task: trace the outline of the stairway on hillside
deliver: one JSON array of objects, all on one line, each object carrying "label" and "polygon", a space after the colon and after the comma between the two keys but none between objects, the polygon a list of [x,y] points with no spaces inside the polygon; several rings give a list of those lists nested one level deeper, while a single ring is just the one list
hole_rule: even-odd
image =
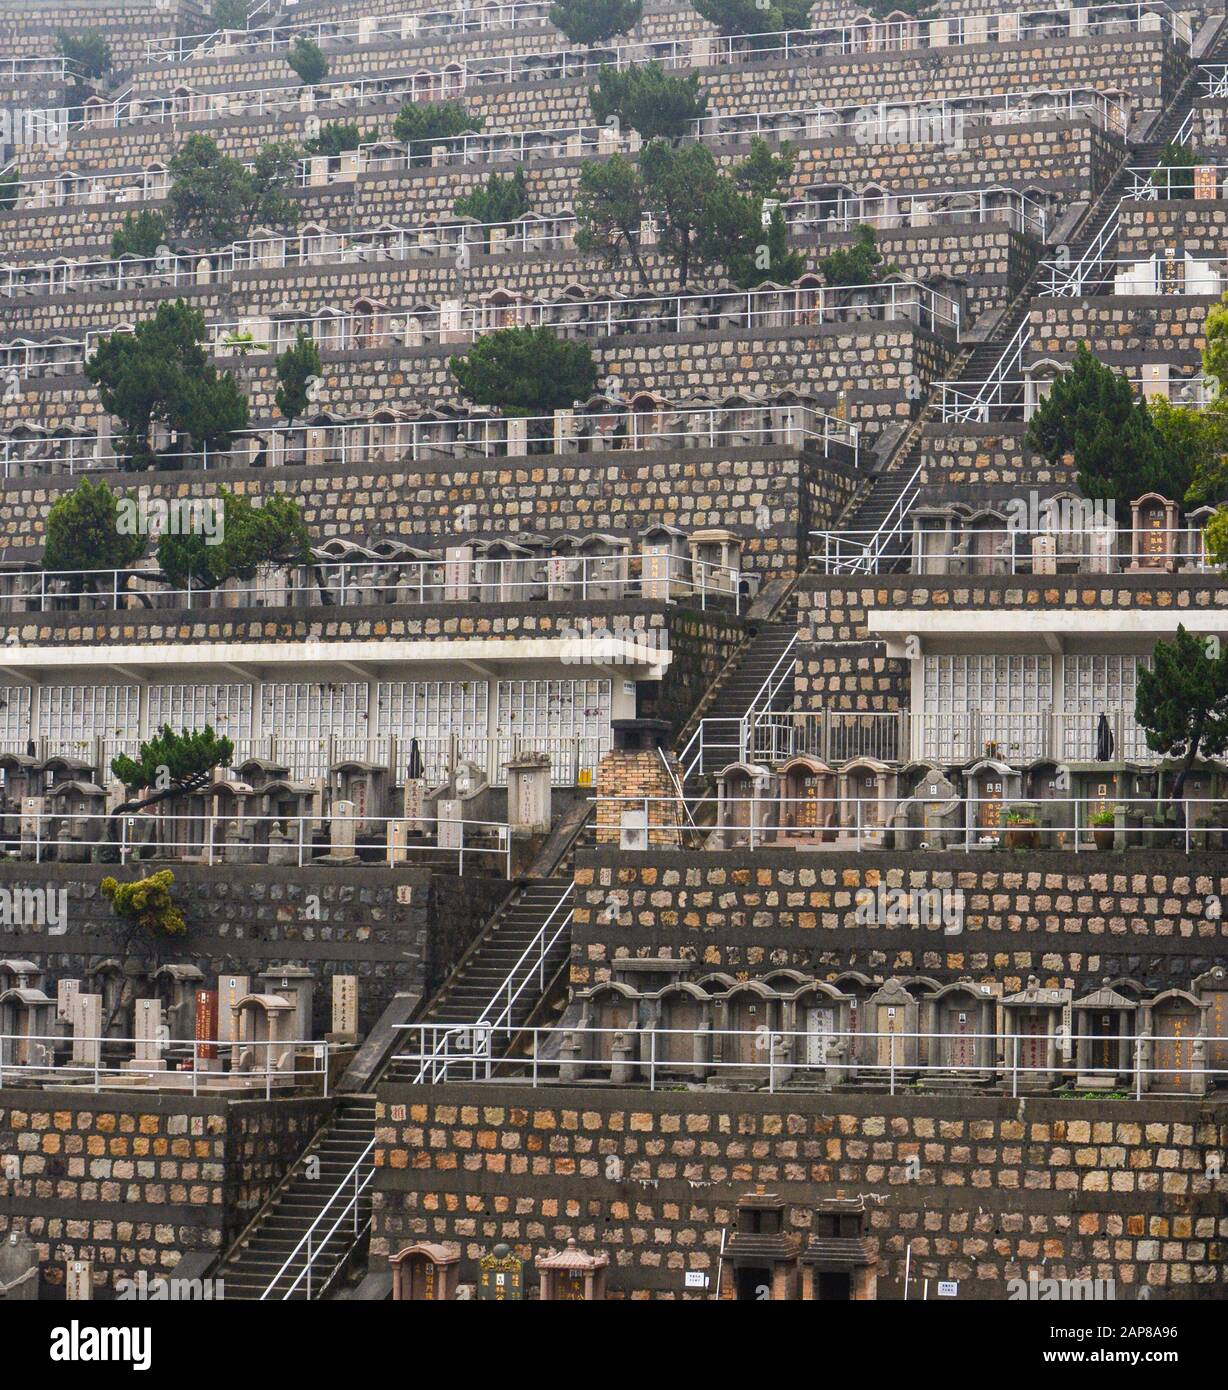
[{"label": "stairway on hillside", "polygon": [[[366,1095],[342,1099],[329,1119],[296,1162],[287,1180],[218,1270],[215,1277],[223,1281],[226,1300],[257,1301],[275,1278],[278,1282],[268,1296],[271,1301],[308,1299],[306,1278],[289,1294],[294,1281],[307,1262],[307,1248],[298,1249],[284,1273],[276,1277],[328,1202],[374,1141],[375,1100]],[[360,1195],[357,1213],[349,1212],[312,1264],[311,1297],[316,1300],[331,1283],[355,1245],[355,1230],[364,1231],[370,1218],[370,1192]],[[345,1202],[338,1202],[319,1228],[323,1236],[343,1210]],[[358,1174],[359,1184],[371,1170],[372,1155],[368,1155]]]},{"label": "stairway on hillside", "polygon": [[[793,599],[792,617],[761,624],[738,662],[725,673],[704,713],[704,744],[702,762],[693,770],[692,779],[713,774],[738,758],[741,722],[797,634],[796,607]],[[763,707],[776,711],[788,710],[793,704],[793,681],[786,677],[776,696]]]},{"label": "stairway on hillside", "polygon": [[[286,1181],[218,1270],[228,1299],[257,1300],[276,1278],[269,1300],[284,1298],[307,1262],[307,1249],[298,1245],[358,1163],[357,1184],[371,1172],[376,1103],[370,1094],[344,1099],[295,1164]],[[500,1011],[500,989],[545,922],[571,888],[571,879],[562,877],[530,882],[506,901],[426,1010],[424,1023],[474,1023],[489,1007]],[[370,1218],[370,1195],[365,1192],[324,1244],[312,1266],[312,1298],[318,1298],[331,1285],[365,1231]],[[543,992],[531,984],[512,1006],[511,1023],[514,1028],[524,1025],[538,1004]],[[566,934],[547,955],[541,977],[548,986],[566,960],[571,942]],[[379,1077],[413,1082],[419,1065],[389,1060]],[[318,1235],[325,1236],[345,1207],[351,1190],[349,1184],[319,1225]],[[288,1297],[307,1300],[305,1277]],[[319,1160],[318,1172],[308,1173],[313,1160]]]},{"label": "stairway on hillside", "polygon": [[[521,892],[510,900],[459,964],[421,1018],[424,1022],[442,1024],[475,1022],[493,1002],[497,1013],[502,1008],[496,997],[513,968],[533,942],[544,923],[558,907],[573,885],[570,877],[558,877],[527,883]],[[522,1026],[539,1001],[540,992],[529,987],[512,1006],[511,1026]],[[546,959],[544,984],[548,984],[569,951],[570,942],[565,935]]]},{"label": "stairway on hillside", "polygon": [[[1084,214],[1077,233],[1067,245],[1067,264],[1074,267],[1083,259],[1133,183],[1132,167],[1156,165],[1166,144],[1177,135],[1190,112],[1198,89],[1198,70],[1195,65],[1145,143],[1130,147],[1120,168]],[[914,478],[923,460],[924,425],[935,418],[936,397],[932,396],[884,470],[874,478],[869,490],[853,501],[837,527],[864,542],[879,531]],[[950,379],[966,385],[970,393],[993,374],[1027,318],[1045,272],[1039,262],[985,340],[966,351],[957,362]],[[886,542],[876,570],[885,574],[908,567],[911,538],[906,526]],[[1213,48],[1200,62],[1209,63],[1228,60],[1228,27]],[[999,398],[1004,405],[1022,403],[1021,385],[1003,387]]]}]

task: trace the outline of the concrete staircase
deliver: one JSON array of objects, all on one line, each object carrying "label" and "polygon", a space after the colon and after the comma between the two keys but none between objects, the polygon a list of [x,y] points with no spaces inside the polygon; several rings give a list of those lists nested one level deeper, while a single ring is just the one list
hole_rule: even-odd
[{"label": "concrete staircase", "polygon": [[[1155,165],[1167,143],[1176,137],[1189,114],[1198,90],[1198,70],[1193,67],[1175,96],[1148,133],[1147,141],[1130,146],[1117,172],[1080,218],[1077,231],[1066,244],[1068,265],[1076,267],[1092,247],[1133,182],[1131,167]],[[882,526],[916,476],[924,457],[924,426],[939,417],[937,392],[931,396],[867,491],[854,498],[836,528],[866,540]],[[1043,271],[1039,262],[985,338],[965,351],[957,360],[948,379],[974,387],[992,376],[1027,319],[1033,298],[1038,295]],[[906,569],[910,563],[911,541],[906,523],[899,534],[887,540],[876,565],[877,572],[890,573]],[[1228,61],[1228,25],[1199,62],[1208,63]],[[1004,387],[998,397],[1004,406],[1022,405],[1022,387]],[[1085,293],[1104,292],[1094,280],[1087,285]]]},{"label": "concrete staircase", "polygon": [[[704,712],[704,744],[702,757],[688,780],[694,782],[710,776],[738,758],[741,722],[797,632],[795,600],[791,616],[761,624],[738,661],[725,672]],[[787,676],[780,690],[763,708],[780,711],[789,709],[793,702],[793,682]]]},{"label": "concrete staircase", "polygon": [[[286,1180],[236,1243],[215,1275],[224,1282],[226,1300],[258,1301],[275,1279],[268,1301],[309,1300],[306,1276],[290,1291],[307,1262],[307,1246],[300,1243],[345,1178],[356,1168],[359,1187],[371,1170],[375,1123],[375,1097],[364,1095],[344,1099],[298,1159]],[[344,1203],[336,1203],[318,1231],[322,1237],[340,1217],[337,1231],[323,1244],[323,1256],[317,1255],[310,1275],[311,1299],[319,1299],[332,1285],[370,1222],[370,1193],[360,1195],[355,1210],[342,1215]]]},{"label": "concrete staircase", "polygon": [[[527,883],[504,907],[459,964],[421,1018],[428,1023],[470,1023],[478,1019],[492,1002],[498,1003],[500,988],[533,942],[541,928],[571,889],[571,877],[558,877]],[[511,1027],[523,1027],[541,995],[529,989],[512,1005]],[[570,942],[563,938],[546,959],[545,974],[546,986],[567,956]]]}]

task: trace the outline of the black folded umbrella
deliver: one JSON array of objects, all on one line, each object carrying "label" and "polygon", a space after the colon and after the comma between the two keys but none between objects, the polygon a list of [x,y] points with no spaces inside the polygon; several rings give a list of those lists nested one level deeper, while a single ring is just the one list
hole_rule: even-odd
[{"label": "black folded umbrella", "polygon": [[424,772],[424,764],[418,739],[411,739],[407,777],[411,780],[422,779]]},{"label": "black folded umbrella", "polygon": [[1106,763],[1112,759],[1114,750],[1114,741],[1109,722],[1105,713],[1101,713],[1098,720],[1096,736],[1096,760]]}]

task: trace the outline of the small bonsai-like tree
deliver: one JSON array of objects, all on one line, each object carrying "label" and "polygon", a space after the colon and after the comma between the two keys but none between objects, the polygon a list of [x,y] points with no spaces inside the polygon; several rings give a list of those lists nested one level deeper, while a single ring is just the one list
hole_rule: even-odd
[{"label": "small bonsai-like tree", "polygon": [[1222,571],[1228,571],[1228,507],[1220,506],[1204,528],[1204,538],[1207,554]]},{"label": "small bonsai-like tree", "polygon": [[310,563],[311,553],[310,536],[297,503],[282,493],[272,494],[257,507],[249,498],[221,488],[217,502],[224,522],[220,537],[191,532],[184,534],[164,533],[158,543],[157,560],[164,575],[174,588],[214,589],[231,578],[250,579],[266,564]]},{"label": "small bonsai-like tree", "polygon": [[667,72],[659,62],[620,69],[604,65],[598,69],[598,84],[588,92],[594,121],[603,125],[615,119],[623,126],[637,131],[645,142],[658,139],[675,140],[690,132],[693,122],[703,117],[707,110],[707,95],[700,89],[698,73],[681,77]]},{"label": "small bonsai-like tree", "polygon": [[346,151],[358,149],[362,142],[362,134],[357,124],[351,123],[332,122],[321,126],[319,134],[303,143],[307,155],[335,157]]},{"label": "small bonsai-like tree", "polygon": [[524,327],[499,330],[478,338],[466,356],[451,358],[449,367],[461,390],[475,403],[494,406],[512,415],[545,415],[590,395],[596,385],[597,371],[590,348],[584,343],[560,340],[549,329]]},{"label": "small bonsai-like tree", "polygon": [[728,36],[757,36],[757,46],[771,46],[776,35],[783,31],[809,29],[809,13],[812,0],[693,0],[695,11],[716,26],[721,33]]},{"label": "small bonsai-like tree", "polygon": [[755,137],[751,143],[751,153],[732,169],[733,180],[740,191],[757,195],[763,198],[775,198],[783,196],[796,161],[796,151],[787,141],[774,150],[763,138]]},{"label": "small bonsai-like tree", "polygon": [[239,30],[245,29],[248,22],[251,0],[213,0],[211,14],[214,22],[220,29]]},{"label": "small bonsai-like tree", "polygon": [[1144,731],[1149,749],[1176,760],[1179,766],[1170,786],[1169,799],[1179,813],[1184,785],[1196,760],[1218,757],[1228,748],[1228,655],[1217,638],[1192,635],[1180,624],[1173,642],[1158,641],[1154,650],[1151,669],[1140,669],[1137,677],[1135,719]]},{"label": "small bonsai-like tree", "polygon": [[122,224],[112,235],[111,252],[113,258],[129,255],[148,260],[154,258],[167,240],[167,229],[165,219],[161,213],[155,210],[146,209],[138,212],[126,214]]},{"label": "small bonsai-like tree", "polygon": [[1156,187],[1164,191],[1161,196],[1176,199],[1188,199],[1193,197],[1194,187],[1194,170],[1202,161],[1192,148],[1170,141],[1164,146],[1150,181]]},{"label": "small bonsai-like tree", "polygon": [[639,22],[642,12],[642,0],[555,0],[548,13],[549,21],[573,43],[589,48],[607,42],[617,35],[626,34]]},{"label": "small bonsai-like tree", "polygon": [[292,227],[298,219],[298,207],[285,193],[293,182],[299,158],[299,147],[289,142],[267,142],[258,152],[250,170],[237,160],[222,154],[214,139],[200,134],[190,136],[170,161],[169,223],[178,235],[195,237],[214,245],[246,237],[257,224],[278,228]]},{"label": "small bonsai-like tree", "polygon": [[203,346],[205,327],[201,313],[180,301],[160,303],[154,318],[139,324],[133,333],[117,332],[103,338],[85,364],[85,375],[97,388],[102,407],[121,421],[125,468],[145,468],[156,462],[151,435],[156,423],[162,423],[176,435],[176,445],[185,439],[195,448],[228,446],[234,434],[248,424],[248,404],[232,376],[219,374]]},{"label": "small bonsai-like tree", "polygon": [[820,260],[819,267],[827,284],[831,286],[859,286],[879,283],[886,275],[898,273],[895,265],[887,265],[877,246],[873,229],[865,224],[859,224],[855,229],[853,242],[849,246],[838,248]]},{"label": "small bonsai-like tree", "polygon": [[322,82],[329,71],[329,64],[326,56],[316,43],[300,35],[295,40],[287,55],[287,62],[305,87],[313,87]]},{"label": "small bonsai-like tree", "polygon": [[97,582],[89,576],[94,571],[125,571],[144,556],[147,543],[146,536],[124,532],[119,523],[119,499],[105,482],[94,483],[84,478],[72,492],[61,494],[49,508],[45,528],[44,548],[40,563],[45,571],[73,572],[81,576],[77,586],[79,591],[91,591]]},{"label": "small bonsai-like tree", "polygon": [[454,214],[461,217],[469,217],[486,226],[495,226],[512,222],[529,211],[531,205],[526,189],[523,170],[518,168],[510,178],[491,173],[484,184],[455,200]]},{"label": "small bonsai-like tree", "polygon": [[279,383],[274,398],[275,406],[289,424],[306,413],[310,402],[310,383],[320,375],[322,367],[319,351],[314,339],[300,331],[293,345],[277,357],[275,367]]},{"label": "small bonsai-like tree", "polygon": [[111,761],[111,772],[124,785],[129,797],[111,813],[112,839],[120,816],[148,808],[171,798],[185,795],[209,785],[216,768],[230,766],[235,746],[230,739],[216,734],[209,724],[202,730],[176,732],[164,724],[155,736],[140,745],[136,759],[122,754]]},{"label": "small bonsai-like tree", "polygon": [[1053,465],[1068,455],[1073,456],[1080,490],[1089,498],[1106,499],[1125,506],[1146,492],[1155,490],[1175,498],[1183,497],[1191,481],[1189,458],[1182,448],[1166,443],[1146,402],[1137,399],[1128,380],[1097,360],[1084,342],[1078,345],[1070,368],[1056,377],[1049,395],[1030,419],[1025,443]]},{"label": "small bonsai-like tree", "polygon": [[799,277],[805,270],[804,256],[789,247],[787,225],[779,206],[768,212],[763,196],[739,192],[733,179],[723,176],[705,202],[698,233],[699,253],[705,263],[724,265],[732,283],[740,289],[750,289],[766,280],[787,284]]},{"label": "small bonsai-like tree", "polygon": [[[410,144],[426,142],[441,142],[468,132],[481,131],[484,117],[469,113],[463,102],[456,101],[422,103],[412,102],[404,104],[394,122],[393,131],[395,138]],[[419,151],[414,158],[427,158],[429,154]]]},{"label": "small bonsai-like tree", "polygon": [[625,256],[630,260],[644,289],[651,293],[653,288],[641,253],[640,238],[645,209],[643,183],[636,165],[620,153],[605,160],[585,162],[581,167],[575,207],[577,222],[576,246],[582,253],[601,256],[607,267],[619,264]]},{"label": "small bonsai-like tree", "polygon": [[98,80],[111,70],[112,56],[109,42],[101,32],[92,29],[76,34],[66,30],[59,30],[56,35],[57,53],[74,65],[76,77],[88,80]]},{"label": "small bonsai-like tree", "polygon": [[[122,882],[111,876],[104,877],[98,887],[109,904],[113,916],[116,953],[123,965],[134,955],[148,959],[158,959],[168,947],[187,935],[187,925],[182,912],[171,895],[175,877],[170,869],[161,869],[142,879]],[[105,1021],[104,1032],[113,1024],[114,1013]]]}]

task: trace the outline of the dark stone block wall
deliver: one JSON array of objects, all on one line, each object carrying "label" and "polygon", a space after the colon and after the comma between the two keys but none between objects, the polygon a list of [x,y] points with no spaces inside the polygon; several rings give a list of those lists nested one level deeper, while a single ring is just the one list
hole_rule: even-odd
[{"label": "dark stone block wall", "polygon": [[96,1297],[113,1296],[117,1279],[168,1274],[188,1253],[220,1254],[233,1241],[275,1187],[327,1114],[332,1103],[321,1099],[235,1100],[181,1096],[0,1089],[0,1156],[19,1160],[18,1177],[0,1176],[0,1239],[13,1229],[24,1233],[39,1247],[44,1297],[62,1297],[66,1261],[93,1260]]},{"label": "dark stone block wall", "polygon": [[[576,251],[547,251],[473,256],[469,268],[456,268],[448,257],[355,265],[293,266],[244,271],[204,287],[192,283],[122,292],[72,291],[0,299],[0,336],[61,335],[74,338],[88,331],[104,332],[154,315],[160,302],[182,299],[201,311],[209,323],[232,323],[245,316],[309,316],[328,306],[347,313],[363,298],[391,306],[393,312],[454,298],[474,307],[482,297],[498,290],[542,300],[580,284],[597,300],[617,295],[644,296],[644,288],[632,265],[611,267]],[[1037,244],[1000,222],[956,227],[946,226],[886,231],[877,238],[885,258],[907,279],[925,280],[940,274],[967,282],[967,327],[986,309],[1001,308],[1021,284],[1036,256]],[[812,263],[851,238],[851,234],[794,234],[791,241]],[[694,291],[731,293],[721,274],[710,272],[692,277],[688,285]],[[651,283],[669,289],[675,273],[655,255],[644,257]]]},{"label": "dark stone block wall", "polygon": [[[843,108],[880,102],[933,101],[983,91],[1125,87],[1141,110],[1157,109],[1177,84],[1187,64],[1159,34],[1126,34],[1037,43],[948,47],[934,51],[922,66],[913,52],[770,61],[697,69],[713,112],[796,109],[820,105]],[[75,133],[64,151],[45,146],[31,151],[27,176],[71,168],[83,161],[95,167],[126,167],[154,159],[168,160],[188,133],[202,132],[214,136],[225,153],[250,159],[265,140],[302,139],[309,113],[295,111],[247,117],[241,122],[214,119],[188,122],[172,131],[154,123],[112,128],[96,126]],[[588,96],[591,78],[473,85],[463,95],[469,111],[484,118],[486,128],[561,128],[585,123],[592,117]],[[350,116],[371,139],[391,134],[399,100],[363,105]],[[294,79],[287,72],[280,85],[291,85]],[[419,66],[411,60],[401,71]]]},{"label": "dark stone block wall", "polygon": [[[903,388],[912,376],[924,385],[942,373],[955,355],[955,342],[902,319],[815,325],[803,328],[623,335],[590,339],[599,376],[617,376],[626,392],[649,388],[675,401],[703,392],[713,396],[762,389],[764,381],[806,392],[823,408],[832,409],[843,391],[849,392],[849,418],[868,426],[909,419],[913,407]],[[448,359],[466,353],[469,344],[433,345],[427,347],[323,352],[318,410],[366,416],[382,407],[413,406],[456,396]],[[95,428],[102,414],[94,389],[81,377],[31,377],[0,410],[0,430],[36,418],[48,429],[59,426]],[[248,398],[254,421],[275,419],[273,399],[278,385],[271,356],[233,360],[230,370]]]},{"label": "dark stone block wall", "polygon": [[[577,853],[577,906],[573,921],[571,979],[573,991],[605,980],[615,959],[666,955],[695,962],[696,976],[717,970],[752,976],[789,966],[827,979],[852,968],[877,978],[922,974],[947,982],[965,977],[1018,992],[1033,973],[1052,986],[1091,990],[1106,977],[1129,976],[1157,991],[1188,984],[1223,958],[1228,946],[1228,923],[1207,915],[1208,898],[1228,895],[1228,856],[1214,852],[1190,856],[1138,849],[1126,855],[1002,851],[814,852],[774,849],[689,852],[660,850],[631,856],[600,848]],[[963,929],[949,935],[942,923],[864,925],[856,920],[856,894],[879,886],[964,893]],[[622,905],[617,926],[608,925],[603,907],[612,895]]]},{"label": "dark stone block wall", "polygon": [[1074,486],[1076,475],[1072,465],[1050,465],[1025,445],[1026,424],[1014,422],[968,423],[927,423],[923,437],[922,475],[919,479],[927,498],[958,494],[961,500],[984,489],[997,489],[997,495],[1024,496],[1033,488],[1052,490]]},{"label": "dark stone block wall", "polygon": [[[1228,1140],[1224,1109],[1181,1101],[1057,1100],[927,1096],[719,1094],[564,1088],[529,1093],[517,1086],[453,1084],[421,1087],[387,1085],[379,1090],[372,1260],[380,1264],[417,1239],[459,1244],[462,1282],[476,1279],[476,1258],[501,1241],[529,1260],[574,1238],[582,1249],[608,1251],[611,1297],[711,1298],[721,1246],[737,1197],[761,1184],[790,1203],[789,1225],[805,1239],[813,1206],[823,1197],[864,1195],[879,1253],[879,1298],[901,1298],[905,1248],[912,1247],[912,1279],[958,1280],[962,1298],[1005,1298],[1012,1278],[1113,1279],[1116,1298],[1223,1298],[1228,1277],[1223,1251],[1228,1232],[1222,1194],[1205,1174]],[[708,1292],[684,1289],[687,1270],[708,1274]]]},{"label": "dark stone block wall", "polygon": [[1188,370],[1200,368],[1206,313],[1219,302],[1215,296],[1174,295],[1144,296],[1107,295],[1081,299],[1042,299],[1034,301],[1029,312],[1032,336],[1025,353],[1029,364],[1048,358],[1068,362],[1081,342],[1086,344],[1094,355],[1119,371],[1136,371],[1143,362],[1157,360]]},{"label": "dark stone block wall", "polygon": [[[1080,199],[1103,187],[1124,157],[1122,143],[1085,119],[968,129],[962,150],[940,145],[860,145],[846,137],[794,141],[798,154],[791,185],[795,197],[815,184],[838,183],[859,190],[872,183],[898,192],[974,188],[990,184],[1044,190]],[[403,225],[451,215],[455,199],[483,183],[491,170],[506,172],[508,165],[478,163],[408,171],[371,171],[355,181],[305,189],[298,195],[301,224],[320,220],[337,229],[370,230],[385,222]],[[93,257],[120,224],[132,205],[100,203],[81,207],[0,210],[0,230],[11,254],[51,259],[74,250]],[[573,206],[582,160],[573,157],[525,165],[527,191],[534,209],[546,213],[565,213]],[[125,155],[122,147],[106,167],[121,170],[142,169],[149,159]],[[745,156],[745,146],[715,147],[717,163],[726,167]],[[84,172],[98,166],[82,156],[71,165]],[[163,207],[151,199],[142,207]]]},{"label": "dark stone block wall", "polygon": [[[316,974],[313,1008],[314,1033],[320,1038],[331,1029],[331,975],[358,975],[360,1029],[370,1028],[396,992],[427,994],[442,981],[507,890],[506,880],[466,874],[463,881],[422,868],[288,868],[226,864],[210,867],[173,862],[173,896],[184,912],[189,934],[165,959],[201,967],[211,987],[219,974],[251,974],[286,963],[308,967]],[[50,937],[43,926],[0,927],[0,958],[31,958],[48,974],[47,992],[53,995],[58,978],[77,978],[116,953],[111,911],[98,886],[104,876],[133,880],[166,865],[146,861],[122,871],[110,866],[0,862],[0,884],[8,888],[64,888],[67,892],[67,933]],[[409,902],[397,901],[406,888],[411,892]]]},{"label": "dark stone block wall", "polygon": [[144,63],[147,39],[172,37],[177,33],[208,32],[208,0],[30,0],[6,0],[0,8],[0,49],[6,56],[43,55],[55,53],[55,35],[61,28],[75,34],[93,29],[103,32],[109,41],[115,70],[123,74]]},{"label": "dark stone block wall", "polygon": [[[359,469],[326,464],[268,469],[186,470],[173,474],[117,474],[108,479],[115,488],[148,487],[150,497],[213,496],[222,485],[242,495],[260,496],[275,487],[297,502],[314,539],[391,536],[427,550],[460,543],[467,537],[526,531],[557,535],[577,531],[603,531],[633,537],[637,549],[641,530],[661,522],[688,531],[719,525],[743,537],[743,567],[763,577],[797,569],[811,528],[833,524],[863,480],[839,449],[826,459],[819,450],[767,447],[711,450],[619,451],[512,459],[431,460]],[[58,476],[0,484],[0,550],[39,552],[48,508],[79,480]],[[507,605],[536,611],[545,605]]]}]

